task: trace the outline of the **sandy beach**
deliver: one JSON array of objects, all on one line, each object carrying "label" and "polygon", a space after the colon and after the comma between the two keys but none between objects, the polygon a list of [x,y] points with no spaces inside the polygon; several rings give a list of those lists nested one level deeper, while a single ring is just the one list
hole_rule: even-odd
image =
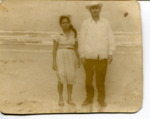
[{"label": "sandy beach", "polygon": [[[82,66],[78,69],[76,74],[77,76],[73,91],[73,98],[76,103],[76,107],[71,107],[66,103],[67,99],[67,91],[65,86],[64,91],[64,95],[65,107],[58,107],[57,78],[54,70],[52,70],[52,47],[48,45],[39,46],[19,45],[1,45],[0,48],[0,111],[4,113],[14,114],[24,114],[47,113],[62,113],[69,112],[67,113],[88,112],[132,112],[136,111],[140,109],[142,104],[142,64],[140,65],[142,61],[142,55],[140,47],[118,46],[116,51],[114,57],[112,64],[108,65],[108,69],[106,79],[106,95],[107,107],[103,108],[98,106],[96,99],[97,92],[95,88],[95,96],[93,105],[88,107],[81,107],[82,102],[83,102],[86,95],[85,92],[85,76],[84,71]],[[95,80],[92,84],[95,85]]]}]

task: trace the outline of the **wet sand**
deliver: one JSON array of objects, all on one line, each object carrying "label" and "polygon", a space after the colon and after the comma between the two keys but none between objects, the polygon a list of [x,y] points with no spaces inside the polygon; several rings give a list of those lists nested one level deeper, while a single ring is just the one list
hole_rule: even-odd
[{"label": "wet sand", "polygon": [[[141,107],[142,103],[142,56],[141,49],[137,47],[122,47],[124,46],[117,47],[117,50],[114,55],[114,59],[112,64],[108,65],[108,69],[106,79],[106,95],[107,107],[104,108],[100,107],[96,101],[97,92],[95,88],[95,96],[93,105],[86,107],[80,107],[85,98],[85,76],[84,72],[83,67],[77,70],[77,76],[76,83],[73,90],[73,98],[76,103],[75,107],[70,106],[66,103],[67,101],[67,91],[65,86],[64,89],[64,95],[65,107],[58,107],[57,78],[54,70],[52,70],[52,47],[48,46],[42,46],[10,45],[1,45],[0,48],[0,109],[3,113],[18,114],[24,114],[47,113],[56,113],[91,112],[132,112],[136,111]],[[92,84],[95,85],[95,80]]]}]

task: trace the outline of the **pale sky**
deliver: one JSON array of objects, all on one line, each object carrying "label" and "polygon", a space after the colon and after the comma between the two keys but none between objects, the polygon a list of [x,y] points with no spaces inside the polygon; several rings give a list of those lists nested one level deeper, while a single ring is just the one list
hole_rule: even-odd
[{"label": "pale sky", "polygon": [[[72,22],[75,27],[79,30],[84,20],[90,17],[90,13],[89,12],[85,7],[86,4],[90,4],[90,0],[89,2],[85,1],[60,1],[40,0],[5,0],[0,7],[0,31],[6,30],[11,31],[13,30],[18,31],[56,31],[60,30],[59,22],[59,16],[63,14],[70,14],[72,17]],[[126,1],[118,2],[120,1],[112,2],[108,2],[101,2],[103,3],[103,7],[101,12],[101,16],[107,19],[110,23],[113,30],[113,31],[120,32],[139,32],[140,30],[140,20],[138,4],[134,4],[136,3],[132,1],[124,2]]]}]

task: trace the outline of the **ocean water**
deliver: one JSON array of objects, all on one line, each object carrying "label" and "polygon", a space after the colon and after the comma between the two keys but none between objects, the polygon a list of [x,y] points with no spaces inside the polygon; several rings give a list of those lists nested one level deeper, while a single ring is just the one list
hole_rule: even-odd
[{"label": "ocean water", "polygon": [[[41,31],[36,31],[38,32],[32,31],[0,31],[0,44],[24,44],[41,45],[52,45],[52,41],[54,36],[56,35],[58,31],[51,32]],[[117,46],[124,45],[129,45],[127,46],[134,45],[132,46],[137,45],[141,45],[142,42],[141,37],[141,33],[139,32],[114,32],[114,34]],[[80,38],[80,35],[78,32],[79,36]]]}]

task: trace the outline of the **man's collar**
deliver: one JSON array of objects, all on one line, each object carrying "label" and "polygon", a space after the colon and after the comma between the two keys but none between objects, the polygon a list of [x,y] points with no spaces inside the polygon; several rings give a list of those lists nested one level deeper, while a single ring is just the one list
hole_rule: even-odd
[{"label": "man's collar", "polygon": [[[90,22],[91,21],[92,23],[96,23],[95,22],[91,16]],[[101,16],[97,22],[98,23],[102,21],[101,18]]]}]

